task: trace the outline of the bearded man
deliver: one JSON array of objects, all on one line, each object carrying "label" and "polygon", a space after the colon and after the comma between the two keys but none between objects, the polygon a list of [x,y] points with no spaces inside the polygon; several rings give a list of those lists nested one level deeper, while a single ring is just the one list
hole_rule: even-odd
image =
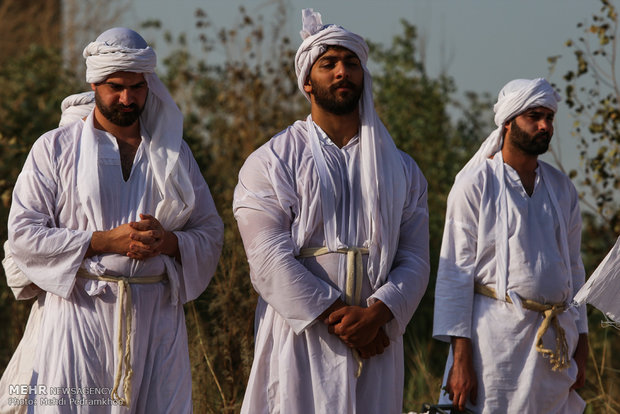
[{"label": "bearded man", "polygon": [[311,115],[304,121],[297,121],[252,154],[241,169],[234,199],[234,211],[250,265],[250,275],[253,285],[260,296],[256,311],[254,360],[242,408],[242,413],[402,413],[404,373],[402,335],[427,286],[429,272],[427,183],[413,159],[399,151],[375,112],[372,96],[371,77],[366,66],[368,47],[361,37],[335,25],[322,25],[320,14],[307,9],[303,11],[303,41],[296,54],[295,65],[299,87],[311,104]]},{"label": "bearded man", "polygon": [[186,143],[182,140],[182,114],[155,73],[156,55],[143,38],[131,29],[115,28],[105,32],[83,50],[87,65],[86,78],[94,92],[96,105],[84,121],[76,121],[46,133],[35,142],[16,184],[8,224],[9,236],[8,247],[14,264],[35,287],[45,292],[44,310],[40,324],[27,397],[38,412],[173,412],[188,413],[192,411],[191,378],[183,303],[195,299],[204,291],[214,272],[221,252],[223,228],[208,188]]},{"label": "bearded man", "polygon": [[486,140],[479,151],[458,175],[449,196],[435,295],[434,337],[452,343],[444,378],[445,393],[441,396],[441,403],[450,402],[462,410],[466,407],[477,413],[577,413],[583,411],[585,404],[574,390],[584,385],[587,353],[587,320],[585,310],[568,306],[586,278],[580,255],[581,221],[578,195],[569,177],[537,158],[547,150],[553,134],[553,122],[559,96],[543,78],[533,80],[517,79],[506,84],[500,92],[494,109],[497,128]]}]

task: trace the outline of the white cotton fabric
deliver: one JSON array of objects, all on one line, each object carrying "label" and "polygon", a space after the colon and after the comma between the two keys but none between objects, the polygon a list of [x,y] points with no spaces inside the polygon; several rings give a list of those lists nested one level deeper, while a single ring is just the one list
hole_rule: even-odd
[{"label": "white cotton fabric", "polygon": [[[43,316],[39,330],[30,381],[32,385],[112,388],[115,370],[116,284],[93,286],[93,281],[75,278],[81,265],[112,275],[123,275],[131,278],[166,273],[166,259],[161,255],[141,262],[115,254],[105,254],[83,261],[93,230],[108,230],[125,223],[139,220],[139,213],[156,215],[161,198],[148,149],[151,139],[144,130],[129,179],[124,182],[116,139],[106,132],[95,129],[90,115],[86,122],[79,122],[48,132],[34,144],[16,184],[8,223],[10,248],[15,263],[33,283],[46,291]],[[60,408],[38,404],[38,412],[124,412],[140,413],[161,412],[191,412],[191,378],[183,307],[174,302],[183,303],[196,298],[204,291],[215,270],[221,248],[223,227],[206,184],[187,144],[180,146],[177,168],[184,170],[194,189],[196,205],[186,222],[174,227],[183,264],[175,263],[178,285],[177,293],[173,292],[169,283],[131,285],[133,298],[132,367],[134,371],[132,382],[131,409],[68,405]],[[102,179],[92,182],[100,204],[86,203],[79,177],[83,139],[86,134],[90,134],[96,157],[89,166]],[[6,390],[0,390],[1,398],[6,398]]]},{"label": "white cotton fabric", "polygon": [[0,414],[26,414],[28,406],[25,404],[20,406],[8,400],[9,398],[24,399],[28,398],[26,394],[11,392],[10,386],[29,384],[33,373],[33,357],[35,354],[38,341],[39,329],[43,315],[43,304],[46,296],[41,294],[33,304],[26,324],[23,336],[5,369],[0,380]]},{"label": "white cotton fabric", "polygon": [[559,95],[547,81],[543,77],[530,80],[526,79],[517,79],[509,82],[500,90],[497,101],[493,108],[495,113],[494,120],[497,127],[487,138],[476,153],[456,176],[456,180],[464,172],[474,168],[496,153],[502,148],[503,140],[502,131],[505,123],[531,108],[540,107],[544,107],[556,112],[558,102],[562,99]]},{"label": "white cotton fabric", "polygon": [[581,306],[588,302],[604,313],[617,324],[620,324],[620,237],[615,244],[584,285],[575,296],[575,302]]},{"label": "white cotton fabric", "polygon": [[[365,361],[361,376],[355,379],[357,364],[349,348],[334,335],[329,334],[326,326],[314,320],[343,293],[346,281],[346,255],[334,253],[312,258],[296,259],[300,249],[326,245],[320,176],[311,147],[307,121],[298,121],[257,150],[246,161],[240,172],[233,207],[248,258],[253,286],[260,295],[255,318],[255,349],[254,360],[241,412],[254,414],[269,413],[401,413],[404,375],[402,335],[426,288],[429,271],[427,189],[426,181],[414,161],[402,152],[396,168],[402,168],[405,173],[406,200],[402,209],[402,220],[395,232],[400,235],[394,261],[384,282],[375,289],[369,278],[364,278],[362,288],[363,307],[381,299],[390,309],[395,319],[384,326],[391,342],[383,354]],[[334,192],[336,233],[345,245],[360,246],[367,244],[369,235],[361,185],[362,150],[360,140],[357,136],[340,150],[313,122]],[[364,270],[369,266],[364,256]]]},{"label": "white cotton fabric", "polygon": [[[531,197],[527,195],[516,171],[503,163],[500,153],[464,174],[453,187],[449,195],[436,287],[433,337],[448,342],[452,336],[471,338],[474,352],[473,357],[478,383],[478,406],[469,406],[475,413],[581,413],[585,404],[574,391],[568,391],[578,375],[574,360],[566,371],[552,372],[550,362],[536,351],[534,343],[542,318],[541,313],[520,309],[509,303],[474,294],[474,283],[494,287],[498,278],[497,251],[504,242],[497,239],[497,204],[500,188],[505,188],[507,219],[507,289],[514,297],[534,300],[540,303],[570,303],[574,294],[584,284],[585,272],[580,258],[581,222],[578,194],[567,176],[540,160],[536,173],[535,189]],[[572,309],[558,316],[565,331],[570,355],[574,353],[579,333],[587,333],[587,318],[585,309]],[[555,332],[552,328],[543,336],[545,347],[555,348]],[[568,246],[570,260],[568,265],[564,257],[564,245]],[[450,351],[444,383],[452,363],[452,351]],[[442,394],[440,402],[448,402],[448,395]],[[554,203],[551,188],[557,199]],[[564,225],[566,233],[559,231]],[[557,213],[556,203],[562,213]]]},{"label": "white cotton fabric", "polygon": [[95,97],[94,90],[82,93],[70,95],[63,100],[61,104],[61,118],[59,122],[59,126],[64,126],[76,121],[85,119],[91,112],[95,105]]},{"label": "white cotton fabric", "polygon": [[[395,255],[398,244],[398,228],[406,195],[404,170],[396,167],[400,165],[400,154],[388,132],[375,111],[372,93],[372,78],[367,68],[368,47],[363,38],[336,25],[323,26],[320,14],[305,8],[302,13],[303,21],[302,37],[306,36],[296,54],[295,65],[299,88],[310,101],[310,97],[303,88],[313,64],[319,56],[325,52],[327,46],[339,46],[349,49],[357,55],[361,62],[364,72],[363,94],[360,103],[360,119],[361,123],[359,133],[361,152],[361,182],[364,208],[367,216],[365,222],[369,236],[369,258],[368,273],[372,286],[376,289],[384,283]],[[324,175],[325,168],[321,165],[320,154],[315,150],[318,146],[314,144],[313,154],[321,176],[321,200],[325,214],[325,242],[330,251],[334,251],[344,246],[335,231],[334,219],[333,188]]]},{"label": "white cotton fabric", "polygon": [[[498,127],[487,138],[476,153],[457,175],[455,179],[455,185],[457,185],[460,177],[466,172],[475,168],[497,153],[501,158],[501,150],[503,143],[503,132],[504,124],[529,109],[537,107],[544,107],[557,112],[557,103],[560,99],[559,95],[544,78],[530,79],[516,79],[506,84],[499,93],[497,102],[494,106],[495,122]],[[497,275],[507,275],[508,258],[509,254],[507,240],[508,225],[507,220],[508,209],[506,201],[505,170],[502,162],[497,169],[498,175],[497,220],[495,228],[497,241]],[[504,301],[506,296],[512,294],[507,288],[507,277],[498,277],[494,287],[500,300]],[[561,216],[562,212],[558,204],[554,189],[549,187],[550,197],[556,213]],[[570,261],[567,244],[563,241],[562,252],[567,268]],[[565,220],[560,220],[560,232],[566,235]],[[561,236],[561,240],[566,240],[566,236]]]},{"label": "white cotton fabric", "polygon": [[[143,73],[150,89],[140,120],[140,126],[149,137],[147,155],[151,162],[151,168],[157,189],[163,196],[155,210],[154,215],[166,229],[175,229],[187,221],[194,207],[195,197],[191,182],[184,168],[180,168],[178,162],[179,152],[182,144],[183,120],[182,114],[166,88],[154,72],[156,61],[155,53],[138,33],[126,28],[113,28],[103,33],[85,48],[83,54],[86,59],[86,80],[90,83],[102,82],[113,73],[124,71]],[[100,201],[96,184],[99,180],[98,170],[91,167],[97,159],[97,146],[89,128],[85,129],[81,141],[77,184],[80,189],[81,201],[85,207],[89,219],[99,229],[103,219],[96,214]],[[165,257],[165,264],[172,290],[171,300],[176,303],[180,287],[180,283],[173,258]],[[91,272],[99,274],[96,264],[89,263],[88,267]]]}]

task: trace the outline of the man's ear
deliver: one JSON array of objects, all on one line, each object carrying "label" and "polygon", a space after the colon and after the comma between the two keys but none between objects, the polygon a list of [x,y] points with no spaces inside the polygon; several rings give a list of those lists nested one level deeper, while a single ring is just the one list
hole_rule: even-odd
[{"label": "man's ear", "polygon": [[96,84],[92,83],[89,85],[91,85],[91,89],[94,91],[96,91]]},{"label": "man's ear", "polygon": [[304,91],[309,94],[312,92],[312,86],[311,81],[309,76],[306,80],[306,81],[304,84]]},{"label": "man's ear", "polygon": [[502,128],[502,134],[501,136],[505,139],[508,134],[509,134],[512,121],[512,119],[505,122]]}]

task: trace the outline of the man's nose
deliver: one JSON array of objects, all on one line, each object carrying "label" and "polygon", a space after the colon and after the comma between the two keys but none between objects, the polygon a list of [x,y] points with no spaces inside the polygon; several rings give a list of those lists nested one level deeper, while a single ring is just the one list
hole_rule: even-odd
[{"label": "man's nose", "polygon": [[544,131],[548,131],[551,129],[553,121],[548,119],[542,119],[538,122],[538,126],[539,130]]},{"label": "man's nose", "polygon": [[336,76],[340,79],[345,79],[349,78],[349,72],[344,62],[341,61],[336,63]]},{"label": "man's nose", "polygon": [[126,88],[122,90],[118,101],[124,105],[129,105],[133,102],[134,98],[132,93],[131,92],[128,88]]}]

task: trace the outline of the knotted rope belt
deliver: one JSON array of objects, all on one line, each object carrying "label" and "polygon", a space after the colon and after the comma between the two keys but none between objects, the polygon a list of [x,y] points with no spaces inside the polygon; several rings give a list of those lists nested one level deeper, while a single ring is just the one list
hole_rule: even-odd
[{"label": "knotted rope belt", "polygon": [[[345,303],[348,305],[354,305],[359,306],[361,298],[361,292],[363,277],[363,263],[362,256],[370,254],[367,248],[353,247],[336,249],[336,251],[331,251],[326,247],[319,247],[317,248],[307,248],[301,249],[297,258],[306,258],[315,257],[331,253],[347,254],[347,258],[345,292]],[[360,377],[363,365],[363,361],[356,349],[352,349],[353,356],[357,362],[358,366],[356,373],[356,377]]]},{"label": "knotted rope belt", "polygon": [[[542,304],[532,300],[526,299],[522,299],[522,308],[543,314],[544,318],[539,327],[537,332],[535,345],[537,351],[550,361],[553,371],[562,370],[566,369],[570,364],[570,359],[568,353],[568,346],[564,330],[560,324],[557,316],[563,312],[569,307],[565,304]],[[543,344],[543,336],[547,331],[552,324],[556,334],[556,347],[555,351],[545,348]],[[496,291],[490,287],[475,283],[474,288],[474,292],[494,299],[498,299]],[[506,294],[506,302],[513,303],[509,296]]]},{"label": "knotted rope belt", "polygon": [[[118,287],[117,304],[117,330],[116,334],[117,340],[117,364],[111,397],[125,406],[130,406],[131,386],[131,380],[133,373],[131,365],[131,334],[133,305],[130,284],[154,284],[166,280],[167,276],[164,274],[154,276],[136,277],[131,277],[103,275],[100,276],[91,274],[83,269],[79,269],[77,276],[85,279],[101,281],[113,283],[117,283]],[[124,399],[119,395],[118,390],[120,385],[121,377],[123,380],[123,387]],[[125,350],[123,354],[123,339],[122,334],[124,328],[126,333],[125,344]]]}]

